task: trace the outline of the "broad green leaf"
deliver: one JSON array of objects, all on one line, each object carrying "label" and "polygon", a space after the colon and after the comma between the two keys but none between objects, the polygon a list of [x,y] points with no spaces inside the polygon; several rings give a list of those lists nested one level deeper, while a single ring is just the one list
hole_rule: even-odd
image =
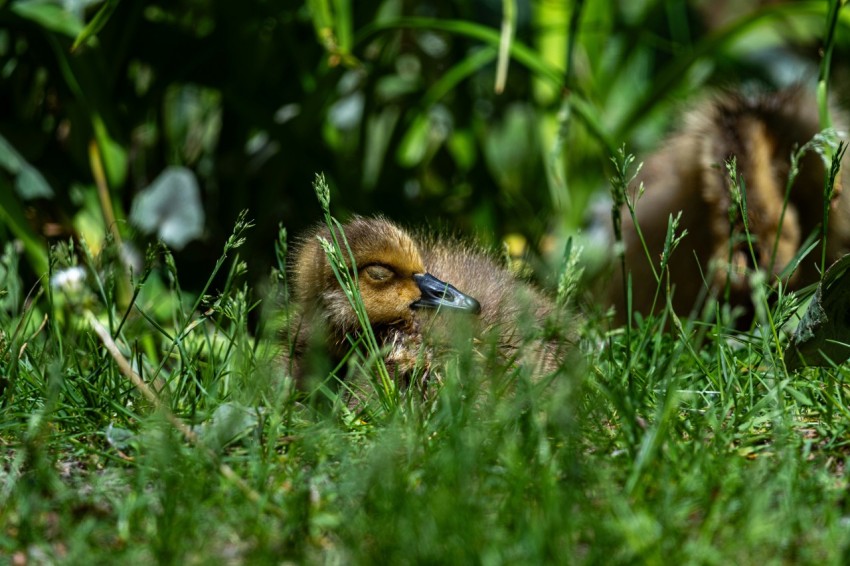
[{"label": "broad green leaf", "polygon": [[402,139],[397,151],[397,157],[399,162],[406,167],[413,167],[419,164],[424,158],[427,152],[428,146],[428,139],[429,123],[427,114],[418,114]]},{"label": "broad green leaf", "polygon": [[30,166],[26,166],[21,171],[16,178],[15,186],[17,194],[25,200],[29,200],[37,198],[44,198],[49,199],[54,196],[54,192],[41,173],[36,169]]},{"label": "broad green leaf", "polygon": [[22,157],[6,139],[0,134],[0,167],[2,167],[13,175],[17,175],[21,170],[24,165],[24,161]]},{"label": "broad green leaf", "polygon": [[41,0],[15,1],[11,6],[11,10],[19,16],[32,21],[51,31],[71,37],[77,37],[83,30],[83,25],[79,18],[72,13],[65,10],[61,4]]},{"label": "broad green leaf", "polygon": [[477,157],[477,153],[475,141],[473,134],[468,130],[459,130],[455,129],[449,138],[446,145],[460,170],[466,171],[470,170],[475,163]]},{"label": "broad green leaf", "polygon": [[131,222],[147,233],[156,232],[165,243],[178,250],[183,248],[189,242],[199,237],[203,232],[205,215],[202,205],[197,179],[192,171],[183,167],[169,167],[154,180],[152,184],[137,195],[132,206],[130,218]]},{"label": "broad green leaf", "polygon": [[366,149],[364,153],[363,176],[363,186],[368,189],[374,188],[379,178],[384,162],[399,116],[399,112],[397,108],[391,106],[368,118],[366,136]]},{"label": "broad green leaf", "polygon": [[219,450],[253,431],[258,426],[259,420],[257,410],[235,402],[226,402],[216,408],[211,418],[194,429],[206,446],[215,450]]},{"label": "broad green leaf", "polygon": [[52,198],[55,193],[39,171],[31,166],[4,137],[0,134],[0,166],[15,177],[15,186],[17,194],[22,198],[26,200],[38,198]]}]

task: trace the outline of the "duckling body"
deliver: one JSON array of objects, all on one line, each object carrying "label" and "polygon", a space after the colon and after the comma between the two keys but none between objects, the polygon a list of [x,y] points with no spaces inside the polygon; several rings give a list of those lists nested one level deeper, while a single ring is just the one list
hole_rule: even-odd
[{"label": "duckling body", "polygon": [[[384,352],[388,371],[401,383],[407,383],[417,367],[424,380],[433,379],[432,367],[444,350],[459,346],[467,329],[477,338],[493,337],[501,355],[513,361],[523,340],[521,328],[526,318],[537,326],[554,311],[553,305],[539,291],[517,279],[478,247],[458,241],[408,232],[383,217],[368,218],[356,217],[342,227],[353,255],[361,296],[378,344]],[[349,336],[356,337],[361,331],[355,313],[335,276],[318,238],[330,238],[330,231],[321,225],[307,234],[296,251],[293,264],[294,296],[300,313],[296,321],[293,373],[297,379],[305,377],[304,360],[312,348],[323,347],[334,364],[350,351]],[[538,342],[540,371],[554,371],[557,360],[553,348]]]},{"label": "duckling body", "polygon": [[[799,163],[799,172],[791,188],[787,208],[783,207],[793,151],[810,141],[820,130],[815,98],[800,87],[774,93],[749,96],[730,92],[716,97],[686,115],[685,127],[645,162],[643,169],[630,188],[632,200],[642,182],[646,192],[637,202],[637,220],[657,272],[664,247],[669,217],[682,212],[678,233],[688,232],[670,259],[669,270],[673,291],[672,304],[677,314],[688,315],[709,292],[722,298],[728,285],[730,302],[752,315],[750,274],[756,267],[765,272],[773,284],[795,257],[805,239],[820,226],[823,212],[823,189],[829,169],[815,151],[808,151]],[[622,212],[626,267],[631,273],[634,310],[647,314],[652,310],[657,284],[632,219],[625,207]],[[837,258],[850,245],[850,197],[843,192],[840,174],[830,206],[827,258]],[[752,238],[754,254],[743,237],[745,232],[742,214],[734,203],[726,161],[735,156],[738,174],[743,181],[747,210],[746,227]],[[816,260],[821,257],[818,246],[785,282],[794,289],[817,280]],[[618,270],[608,292],[622,322],[625,311],[622,275]],[[663,294],[655,309],[664,308]],[[737,210],[730,222],[730,207]]]}]

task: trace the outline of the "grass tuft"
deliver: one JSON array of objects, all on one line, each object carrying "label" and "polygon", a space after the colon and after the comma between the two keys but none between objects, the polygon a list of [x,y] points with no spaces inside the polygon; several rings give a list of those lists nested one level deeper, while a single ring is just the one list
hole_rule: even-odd
[{"label": "grass tuft", "polygon": [[[766,312],[753,332],[737,332],[716,316],[710,323],[675,317],[668,305],[656,317],[634,317],[630,341],[622,329],[609,330],[604,319],[586,321],[583,365],[569,364],[544,384],[532,380],[528,368],[507,366],[485,343],[447,358],[441,385],[428,400],[386,389],[376,377],[374,394],[393,393],[380,418],[366,420],[351,412],[315,410],[275,363],[275,328],[289,324],[289,305],[259,313],[264,334],[252,335],[249,315],[259,304],[244,280],[244,261],[235,253],[251,223],[242,215],[200,295],[183,292],[171,256],[161,247],[149,249],[144,269],[133,279],[130,307],[122,306],[114,270],[122,269],[114,249],[95,253],[76,246],[58,246],[50,252],[54,276],[74,268],[75,279],[55,279],[24,297],[13,247],[1,258],[7,294],[0,310],[0,384],[0,554],[33,561],[248,562],[551,562],[841,562],[848,543],[845,460],[850,406],[846,367],[787,373],[781,361],[784,328],[802,304],[798,297],[755,279]],[[358,304],[357,281],[346,261],[351,254],[339,226],[325,209],[331,234],[326,249],[354,305]],[[566,246],[558,294],[564,299],[576,293],[577,248]],[[277,241],[278,265],[267,295],[285,297],[287,236],[281,228]],[[668,260],[684,237],[671,217],[658,285],[669,285]],[[377,377],[382,353],[365,342],[354,366]],[[328,392],[339,406],[344,391]],[[317,179],[319,194],[329,195],[324,182]]]},{"label": "grass tuft", "polygon": [[319,236],[320,245],[327,256],[332,269],[357,317],[361,332],[361,339],[366,351],[366,358],[362,370],[369,376],[375,375],[374,383],[382,408],[390,414],[398,405],[398,390],[394,381],[389,374],[384,359],[384,353],[379,345],[375,336],[360,294],[357,269],[354,256],[348,244],[341,224],[330,213],[330,191],[323,174],[317,174],[313,185],[324,214],[324,219],[330,234],[330,240]]}]

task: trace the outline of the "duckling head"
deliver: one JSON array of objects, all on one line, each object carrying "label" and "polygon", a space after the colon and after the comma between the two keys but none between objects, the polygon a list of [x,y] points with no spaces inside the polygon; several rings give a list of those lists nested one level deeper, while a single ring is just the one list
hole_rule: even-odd
[{"label": "duckling head", "polygon": [[[356,274],[360,292],[370,323],[374,328],[391,326],[412,328],[415,323],[415,311],[421,309],[444,309],[476,314],[480,312],[480,305],[478,301],[427,272],[418,245],[408,233],[384,218],[368,218],[356,217],[342,227],[354,261],[344,252],[347,268]],[[320,315],[333,333],[343,334],[358,331],[359,324],[354,310],[335,276],[329,261],[319,242],[319,238],[331,239],[330,231],[325,227],[320,227],[305,240],[297,254],[294,269],[295,275],[294,292],[307,317]]]}]

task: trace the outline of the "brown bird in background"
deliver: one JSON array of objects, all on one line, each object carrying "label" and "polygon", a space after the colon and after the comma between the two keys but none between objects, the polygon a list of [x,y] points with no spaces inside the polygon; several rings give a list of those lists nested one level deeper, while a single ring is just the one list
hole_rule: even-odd
[{"label": "brown bird in background", "polygon": [[[750,275],[755,268],[765,271],[771,285],[797,255],[803,242],[822,224],[824,185],[829,172],[821,155],[811,148],[799,161],[799,172],[791,187],[786,211],[782,211],[790,172],[792,152],[810,142],[820,131],[816,98],[800,87],[750,96],[739,93],[726,93],[714,97],[686,115],[684,128],[668,140],[662,149],[650,157],[629,189],[633,203],[641,182],[646,192],[637,200],[636,217],[657,272],[670,218],[682,212],[678,233],[688,232],[670,258],[669,271],[673,289],[672,306],[679,315],[688,315],[708,292],[722,298],[728,288],[730,304],[744,307],[747,317],[752,317]],[[633,310],[649,314],[658,285],[627,208],[622,209],[626,269],[632,273]],[[845,252],[850,242],[850,197],[843,191],[839,173],[829,210],[827,264]],[[816,281],[821,251],[818,245],[785,282],[793,289]],[[738,175],[743,181],[748,229],[752,239],[753,255],[745,239],[743,216],[733,200],[732,183],[726,164],[734,156]],[[620,323],[625,320],[622,273],[619,268],[609,288],[609,298],[616,307]],[[664,293],[656,305],[656,312],[664,307]],[[836,121],[841,129],[846,122],[840,117]],[[730,218],[730,206],[737,210]]]},{"label": "brown bird in background", "polygon": [[[452,239],[410,233],[383,217],[368,218],[356,217],[342,227],[356,265],[359,288],[368,317],[390,374],[401,385],[408,384],[415,368],[419,368],[422,382],[437,378],[432,371],[439,355],[448,349],[457,348],[472,332],[476,344],[483,344],[490,337],[507,363],[533,363],[535,373],[541,375],[555,370],[563,346],[540,338],[543,323],[555,313],[555,305],[530,285],[520,281],[478,247]],[[293,256],[294,298],[299,311],[294,330],[294,348],[291,371],[297,380],[303,380],[308,371],[305,362],[315,350],[326,354],[334,365],[344,358],[352,346],[346,336],[357,337],[361,331],[356,315],[336,277],[317,237],[330,238],[329,228],[321,225],[306,235]],[[527,347],[526,331],[530,328],[536,339]]]}]

